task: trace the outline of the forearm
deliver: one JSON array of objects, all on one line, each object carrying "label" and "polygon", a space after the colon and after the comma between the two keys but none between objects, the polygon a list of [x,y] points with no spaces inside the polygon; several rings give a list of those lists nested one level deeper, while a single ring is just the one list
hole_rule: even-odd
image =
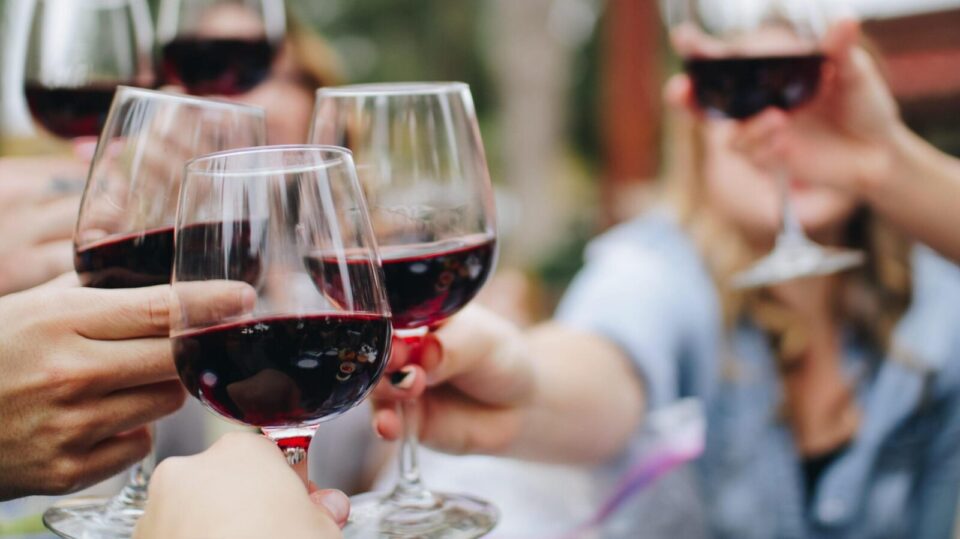
[{"label": "forearm", "polygon": [[916,239],[956,262],[960,262],[960,197],[960,161],[938,151],[919,137],[903,127],[894,134],[886,162],[875,172],[865,175],[861,184],[862,196],[882,215]]},{"label": "forearm", "polygon": [[517,435],[509,450],[510,455],[515,457],[565,463],[596,463],[609,459],[622,451],[642,420],[644,409],[643,385],[621,350],[607,340],[595,335],[579,332],[556,325],[548,325],[530,332],[526,338],[526,352],[534,366],[535,388],[533,397],[523,410]]}]

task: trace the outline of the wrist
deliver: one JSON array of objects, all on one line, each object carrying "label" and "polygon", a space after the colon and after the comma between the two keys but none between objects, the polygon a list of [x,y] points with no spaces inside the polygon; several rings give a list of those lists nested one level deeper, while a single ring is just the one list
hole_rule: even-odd
[{"label": "wrist", "polygon": [[870,202],[874,202],[895,191],[904,182],[908,182],[920,175],[920,170],[923,165],[923,142],[903,124],[898,124],[889,134],[868,159],[857,175],[855,184],[858,196]]}]

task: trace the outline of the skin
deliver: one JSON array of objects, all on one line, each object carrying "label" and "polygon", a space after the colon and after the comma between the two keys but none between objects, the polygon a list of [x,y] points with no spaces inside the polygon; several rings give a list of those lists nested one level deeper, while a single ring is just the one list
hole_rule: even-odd
[{"label": "skin", "polygon": [[87,174],[88,160],[66,157],[45,157],[40,158],[26,157],[9,157],[0,159],[0,296],[27,289],[48,281],[72,269],[72,240],[83,182]]},{"label": "skin", "polygon": [[[948,255],[960,255],[960,243],[945,232],[958,229],[948,205],[960,195],[958,165],[907,134],[886,87],[866,53],[856,46],[860,26],[849,20],[833,26],[823,45],[833,67],[815,101],[789,115],[772,110],[744,123],[720,122],[706,126],[708,201],[752,241],[758,256],[769,248],[779,227],[779,205],[772,168],[783,168],[791,179],[791,195],[804,228],[816,239],[828,243],[836,241],[857,206],[868,203],[882,215]],[[446,452],[491,454],[548,461],[594,463],[616,456],[642,420],[645,394],[627,359],[613,344],[600,337],[549,322],[526,332],[477,307],[470,307],[430,337],[422,360],[417,362],[427,379],[420,439]],[[840,333],[831,304],[841,283],[836,277],[795,281],[770,290],[809,330],[809,343],[798,367],[784,378],[790,420],[800,454],[812,456],[833,449],[855,435],[861,415],[840,366]],[[374,427],[383,437],[394,439],[401,431],[390,390],[378,387]],[[666,88],[667,102],[695,114],[688,78],[678,75]]]},{"label": "skin", "polygon": [[[759,167],[780,162],[811,183],[832,188],[869,205],[886,219],[917,239],[955,261],[960,261],[960,239],[955,232],[960,226],[960,216],[954,209],[954,201],[960,198],[960,161],[938,151],[907,129],[900,119],[898,109],[875,63],[866,52],[855,45],[860,40],[860,27],[855,21],[845,21],[834,26],[823,44],[835,72],[833,81],[813,104],[788,115],[772,109],[738,126],[730,141],[733,149]],[[689,82],[679,77],[671,84],[676,97],[682,100],[689,96]]]},{"label": "skin", "polygon": [[[72,274],[46,286],[0,298],[0,373],[0,416],[6,419],[0,437],[0,500],[38,494],[61,494],[76,491],[118,473],[148,454],[151,436],[145,425],[179,409],[186,397],[177,377],[168,340],[171,303],[169,286],[124,290],[103,290],[78,287]],[[254,298],[249,287],[233,284],[213,283],[197,290],[194,317],[214,317],[229,313],[239,314],[252,306]]]},{"label": "skin", "polygon": [[341,537],[340,528],[349,516],[349,500],[339,491],[319,490],[313,485],[307,487],[287,463],[275,445],[264,437],[248,433],[232,433],[225,436],[204,453],[188,457],[167,458],[158,466],[152,478],[146,512],[138,523],[134,537],[138,539],[191,539],[201,537],[205,539],[261,539],[265,537],[283,537],[289,539],[333,539]]}]

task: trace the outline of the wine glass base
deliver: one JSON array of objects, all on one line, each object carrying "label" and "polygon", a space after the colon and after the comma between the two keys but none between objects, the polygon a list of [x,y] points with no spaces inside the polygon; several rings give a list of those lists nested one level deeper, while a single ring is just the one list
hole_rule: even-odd
[{"label": "wine glass base", "polygon": [[57,504],[48,509],[43,516],[43,524],[55,534],[65,539],[130,539],[138,520],[143,512],[143,508],[139,506],[116,507],[113,499],[101,498],[79,498],[65,501]]},{"label": "wine glass base", "polygon": [[351,497],[351,515],[343,533],[345,539],[403,538],[408,539],[473,539],[481,537],[491,531],[499,521],[499,511],[491,504],[479,499],[463,495],[444,493],[429,493],[435,502],[427,506],[412,507],[403,505],[394,500],[389,493],[375,492]]},{"label": "wine glass base", "polygon": [[807,242],[795,245],[778,245],[774,251],[749,269],[735,276],[731,284],[738,289],[747,289],[768,286],[803,278],[828,275],[845,271],[862,265],[865,259],[864,252],[850,250],[827,248]]}]

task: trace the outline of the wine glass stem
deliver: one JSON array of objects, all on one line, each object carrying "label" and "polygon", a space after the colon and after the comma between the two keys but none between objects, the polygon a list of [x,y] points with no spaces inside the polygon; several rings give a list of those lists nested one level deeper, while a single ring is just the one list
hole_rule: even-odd
[{"label": "wine glass stem", "polygon": [[804,232],[801,224],[795,212],[792,199],[790,195],[790,182],[789,173],[783,168],[778,168],[775,172],[777,179],[778,188],[781,200],[781,207],[782,215],[781,230],[777,240],[777,245],[786,247],[807,244],[809,240]]},{"label": "wine glass stem", "polygon": [[[399,480],[390,496],[394,502],[406,507],[429,508],[435,505],[436,501],[432,494],[422,485],[419,461],[419,430],[420,410],[419,403],[414,399],[402,401],[399,405],[399,413],[403,428],[403,435],[401,439],[399,450]],[[412,357],[417,358],[423,349],[423,339],[429,331],[425,328],[415,330],[397,331],[396,335],[413,348]]]},{"label": "wine glass stem", "polygon": [[399,462],[400,474],[397,489],[398,493],[413,494],[418,494],[425,489],[422,484],[418,457],[419,441],[418,437],[419,421],[419,406],[417,400],[404,400],[399,404],[400,415],[403,426],[403,437],[401,441],[399,453]]},{"label": "wine glass stem", "polygon": [[[150,452],[147,457],[135,464],[129,471],[128,480],[121,491],[110,501],[118,510],[127,509],[134,507],[142,507],[146,503],[149,484],[156,460],[155,446],[151,446]],[[155,425],[150,425],[152,439],[156,432]]]},{"label": "wine glass stem", "polygon": [[288,428],[262,428],[262,432],[276,444],[284,454],[289,464],[307,485],[309,479],[308,470],[308,451],[317,427],[312,425],[311,427]]}]

